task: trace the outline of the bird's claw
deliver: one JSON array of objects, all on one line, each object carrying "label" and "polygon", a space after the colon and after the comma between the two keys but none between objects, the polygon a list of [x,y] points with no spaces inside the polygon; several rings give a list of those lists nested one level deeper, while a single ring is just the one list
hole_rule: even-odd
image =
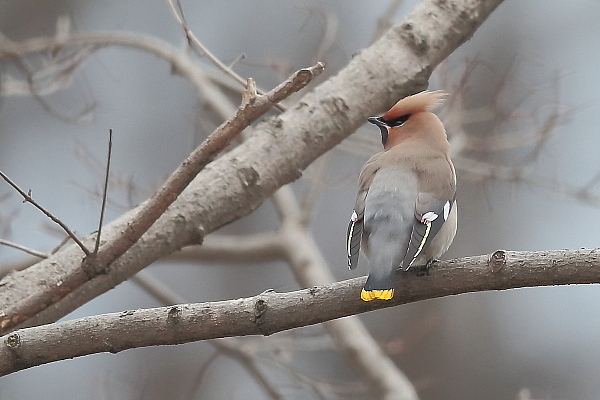
[{"label": "bird's claw", "polygon": [[430,275],[429,271],[431,266],[435,263],[439,261],[435,259],[429,259],[424,266],[420,266],[420,268],[416,275],[419,276],[430,276]]}]

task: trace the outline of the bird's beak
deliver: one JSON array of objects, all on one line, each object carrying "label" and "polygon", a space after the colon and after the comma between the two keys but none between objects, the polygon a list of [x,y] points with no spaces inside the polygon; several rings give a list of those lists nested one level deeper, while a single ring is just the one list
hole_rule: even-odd
[{"label": "bird's beak", "polygon": [[383,120],[379,117],[370,117],[366,120],[369,122],[377,126],[381,127],[386,126]]},{"label": "bird's beak", "polygon": [[381,140],[383,145],[385,146],[387,142],[388,138],[388,127],[386,123],[380,118],[382,117],[368,117],[367,121],[379,127],[381,134]]}]

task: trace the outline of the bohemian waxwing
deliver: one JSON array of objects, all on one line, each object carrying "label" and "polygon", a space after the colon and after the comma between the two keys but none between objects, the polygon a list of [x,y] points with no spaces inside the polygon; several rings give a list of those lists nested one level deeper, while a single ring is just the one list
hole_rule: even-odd
[{"label": "bohemian waxwing", "polygon": [[347,243],[348,263],[350,270],[357,266],[361,243],[365,251],[370,265],[370,273],[361,294],[362,300],[391,299],[394,293],[392,282],[394,272],[398,267],[406,270],[413,265],[429,265],[431,261],[441,256],[449,247],[455,235],[457,227],[457,208],[455,198],[456,180],[455,169],[449,157],[449,145],[444,127],[438,117],[428,111],[442,102],[443,91],[424,91],[400,100],[388,111],[380,117],[369,117],[368,121],[378,126],[382,134],[383,151],[372,156],[364,166],[360,174],[357,198],[348,229]]}]

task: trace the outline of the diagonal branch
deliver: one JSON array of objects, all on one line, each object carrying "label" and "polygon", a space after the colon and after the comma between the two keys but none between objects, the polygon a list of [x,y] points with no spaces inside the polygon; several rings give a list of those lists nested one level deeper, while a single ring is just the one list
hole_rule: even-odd
[{"label": "diagonal branch", "polygon": [[411,271],[398,273],[395,282],[398,295],[389,301],[362,302],[358,294],[366,278],[358,278],[286,293],[268,291],[253,297],[234,300],[194,304],[189,304],[100,315],[18,330],[0,338],[0,376],[37,365],[100,352],[116,352],[137,347],[173,344],[223,337],[253,335],[268,335],[284,330],[315,324],[350,315],[427,299],[476,291],[499,290],[531,286],[545,286],[590,283],[600,283],[600,249],[581,249],[535,252],[497,251],[491,255],[476,256],[435,263],[428,277],[418,277]]},{"label": "diagonal branch", "polygon": [[[286,112],[258,125],[250,139],[206,167],[137,243],[111,264],[109,271],[90,280],[72,280],[81,268],[81,251],[70,245],[36,265],[6,277],[0,283],[0,329],[5,333],[26,319],[30,325],[54,321],[86,302],[120,283],[154,261],[190,244],[197,243],[208,233],[250,212],[283,185],[299,177],[302,170],[322,154],[340,142],[365,121],[366,116],[388,107],[399,98],[423,88],[432,70],[448,55],[469,38],[502,0],[475,1],[471,0],[422,0],[405,18],[393,27],[378,41],[355,56],[345,68],[310,92]],[[203,84],[199,68],[167,44],[167,53],[145,40],[143,48],[131,35],[107,35],[115,44],[145,49],[166,59],[176,60],[178,71],[200,90]],[[128,221],[137,210],[133,210],[105,227],[103,235],[108,242],[125,229]],[[56,44],[49,40],[34,39],[26,42],[30,49],[55,48]],[[45,292],[60,287],[64,291],[58,302],[45,302]],[[84,38],[91,39],[93,35],[79,35],[77,43],[109,45],[107,41],[88,43]],[[20,50],[18,44],[7,45],[0,43],[0,58],[6,51],[6,45],[12,51]],[[18,313],[30,302],[27,315]]]},{"label": "diagonal branch", "polygon": [[249,81],[248,88],[250,92],[241,106],[233,117],[223,123],[198,146],[179,166],[151,198],[139,207],[135,215],[120,234],[105,243],[91,260],[97,273],[101,272],[112,262],[138,241],[141,237],[175,200],[201,170],[217,156],[240,133],[253,122],[265,113],[275,104],[305,87],[318,75],[323,71],[324,65],[318,62],[315,66],[299,70],[285,81],[264,95],[258,95]]}]

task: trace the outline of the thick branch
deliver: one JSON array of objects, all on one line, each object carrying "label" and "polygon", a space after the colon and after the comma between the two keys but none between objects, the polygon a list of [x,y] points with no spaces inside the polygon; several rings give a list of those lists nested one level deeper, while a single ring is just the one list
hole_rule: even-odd
[{"label": "thick branch", "polygon": [[180,343],[223,337],[251,335],[269,335],[280,331],[327,321],[332,319],[382,308],[438,297],[476,291],[499,290],[522,287],[593,283],[600,283],[600,249],[571,250],[530,252],[497,251],[490,256],[479,256],[440,262],[432,267],[430,277],[417,277],[413,271],[398,273],[395,283],[397,293],[391,301],[362,302],[359,293],[365,279],[359,278],[287,293],[266,292],[250,298],[197,304],[189,304],[108,314],[22,329],[0,338],[0,374],[4,375],[33,366],[64,359],[100,352],[118,352],[129,348]]},{"label": "thick branch", "polygon": [[[390,29],[381,39],[355,56],[347,67],[301,99],[298,104],[279,116],[259,125],[251,139],[207,166],[137,243],[111,264],[110,270],[81,285],[68,280],[80,267],[81,253],[71,245],[27,270],[14,273],[0,281],[0,309],[6,313],[0,319],[0,327],[4,333],[21,321],[29,319],[28,324],[37,324],[56,320],[80,305],[115,286],[149,264],[187,245],[198,242],[204,235],[250,212],[279,187],[299,177],[302,170],[323,153],[338,143],[364,122],[366,116],[388,107],[399,98],[423,88],[432,69],[468,38],[502,0],[424,0],[398,24]],[[9,311],[19,308],[30,299],[52,286],[64,288],[65,297],[35,315],[23,315]],[[124,229],[135,210],[105,227],[103,234],[108,242]],[[188,68],[186,78],[196,79],[189,62],[180,64]],[[30,43],[42,47],[39,41]],[[38,309],[44,308],[44,304],[38,304]],[[179,53],[168,56],[180,57]],[[81,46],[87,42],[81,39]]]}]

